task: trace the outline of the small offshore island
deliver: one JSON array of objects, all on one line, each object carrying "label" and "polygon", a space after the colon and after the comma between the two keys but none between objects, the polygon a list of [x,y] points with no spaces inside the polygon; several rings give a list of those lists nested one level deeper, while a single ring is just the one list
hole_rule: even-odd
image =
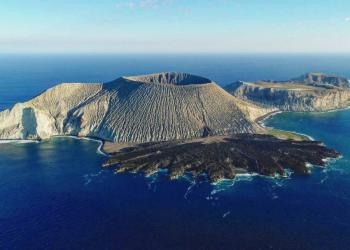
[{"label": "small offshore island", "polygon": [[0,113],[0,140],[37,140],[48,139],[54,136],[75,136],[101,139],[104,143],[103,150],[111,156],[103,166],[116,168],[117,172],[142,172],[148,175],[162,169],[169,169],[169,175],[172,180],[188,171],[195,177],[204,173],[212,183],[224,178],[233,179],[239,173],[255,173],[268,176],[285,175],[287,168],[298,174],[309,175],[308,164],[324,166],[326,158],[336,158],[340,155],[337,151],[328,148],[320,142],[313,141],[303,135],[264,127],[258,122],[272,114],[281,111],[324,111],[348,107],[350,99],[349,81],[343,78],[321,74],[308,74],[287,82],[266,81],[254,83],[237,82],[223,89],[214,82],[206,78],[189,74],[169,72],[149,75],[122,77],[110,82],[101,84],[64,83],[51,88],[28,102],[16,104],[13,108]]}]

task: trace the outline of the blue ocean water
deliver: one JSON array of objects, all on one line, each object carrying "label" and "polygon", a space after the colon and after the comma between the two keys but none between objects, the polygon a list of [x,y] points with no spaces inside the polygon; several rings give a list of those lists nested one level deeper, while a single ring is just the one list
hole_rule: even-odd
[{"label": "blue ocean water", "polygon": [[[67,138],[57,138],[39,143],[0,144],[0,249],[349,249],[350,239],[350,110],[320,114],[285,113],[274,116],[265,123],[269,126],[306,133],[343,153],[342,159],[329,163],[327,169],[313,168],[311,177],[292,176],[288,178],[276,179],[257,176],[243,176],[235,181],[227,181],[213,186],[202,180],[195,182],[189,177],[169,182],[164,173],[148,178],[138,174],[115,175],[113,171],[100,169],[101,164],[106,158],[97,152],[97,142]],[[0,109],[11,107],[15,102],[27,100],[55,83],[76,81],[101,82],[111,80],[121,75],[139,74],[163,71],[184,71],[198,74],[212,78],[223,85],[236,80],[287,79],[309,71],[321,71],[340,74],[350,78],[350,56],[228,55],[136,56],[98,55],[0,55]]]}]

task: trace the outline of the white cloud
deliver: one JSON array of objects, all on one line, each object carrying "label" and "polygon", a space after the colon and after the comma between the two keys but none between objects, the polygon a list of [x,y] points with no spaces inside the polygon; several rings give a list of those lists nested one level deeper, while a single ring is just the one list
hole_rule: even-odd
[{"label": "white cloud", "polygon": [[133,0],[135,1],[130,1],[124,2],[126,1],[121,1],[116,4],[116,7],[119,9],[150,9],[157,8],[162,1],[154,0]]},{"label": "white cloud", "polygon": [[350,15],[349,17],[345,17],[344,19],[346,22],[350,22]]}]

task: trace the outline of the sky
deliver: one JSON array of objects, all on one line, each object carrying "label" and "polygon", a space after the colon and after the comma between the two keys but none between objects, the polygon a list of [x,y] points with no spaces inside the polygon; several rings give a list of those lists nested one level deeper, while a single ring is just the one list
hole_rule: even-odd
[{"label": "sky", "polygon": [[53,52],[62,53],[80,52],[101,53],[288,53],[350,53],[350,0],[344,0],[98,0],[45,0],[0,0],[0,52],[5,53],[20,52],[39,53]]}]

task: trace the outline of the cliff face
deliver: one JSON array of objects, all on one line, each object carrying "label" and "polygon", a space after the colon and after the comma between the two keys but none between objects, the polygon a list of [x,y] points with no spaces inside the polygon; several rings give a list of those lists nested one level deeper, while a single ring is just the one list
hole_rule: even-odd
[{"label": "cliff face", "polygon": [[301,83],[305,84],[314,85],[329,85],[343,88],[347,88],[350,86],[349,81],[349,80],[343,77],[338,76],[334,75],[329,75],[322,73],[307,73],[299,77],[292,79],[293,82]]},{"label": "cliff face", "polygon": [[82,105],[101,90],[101,84],[95,84],[65,83],[49,89],[35,98],[27,102],[16,104],[13,108],[0,112],[0,139],[26,139],[47,138],[53,135],[61,135],[65,129],[64,124],[67,118],[72,111]]},{"label": "cliff face", "polygon": [[262,82],[252,83],[240,82],[239,86],[236,84],[227,86],[225,89],[238,98],[254,103],[259,106],[269,108],[276,108],[282,111],[325,111],[344,108],[348,107],[350,104],[350,88],[346,87],[346,79],[330,76],[329,77],[323,74],[308,74],[296,79],[284,82]]},{"label": "cliff face", "polygon": [[35,98],[27,102],[17,104],[11,109],[0,112],[0,139],[29,139],[48,138],[55,135],[73,135],[94,137],[119,142],[137,142],[160,141],[172,139],[181,139],[205,136],[210,134],[217,135],[239,133],[253,133],[261,129],[253,120],[269,111],[247,103],[234,97],[208,79],[187,74],[171,73],[162,73],[150,75],[133,77],[123,77],[111,82],[103,84],[82,84],[74,83],[57,85]]},{"label": "cliff face", "polygon": [[329,90],[323,89],[317,89],[308,91],[301,89],[293,89],[273,88],[250,84],[243,84],[241,87],[235,90],[234,95],[244,100],[248,100],[256,104],[264,107],[277,108],[283,111],[325,111],[344,108],[348,107],[350,104],[350,90],[345,90],[333,89]]}]

